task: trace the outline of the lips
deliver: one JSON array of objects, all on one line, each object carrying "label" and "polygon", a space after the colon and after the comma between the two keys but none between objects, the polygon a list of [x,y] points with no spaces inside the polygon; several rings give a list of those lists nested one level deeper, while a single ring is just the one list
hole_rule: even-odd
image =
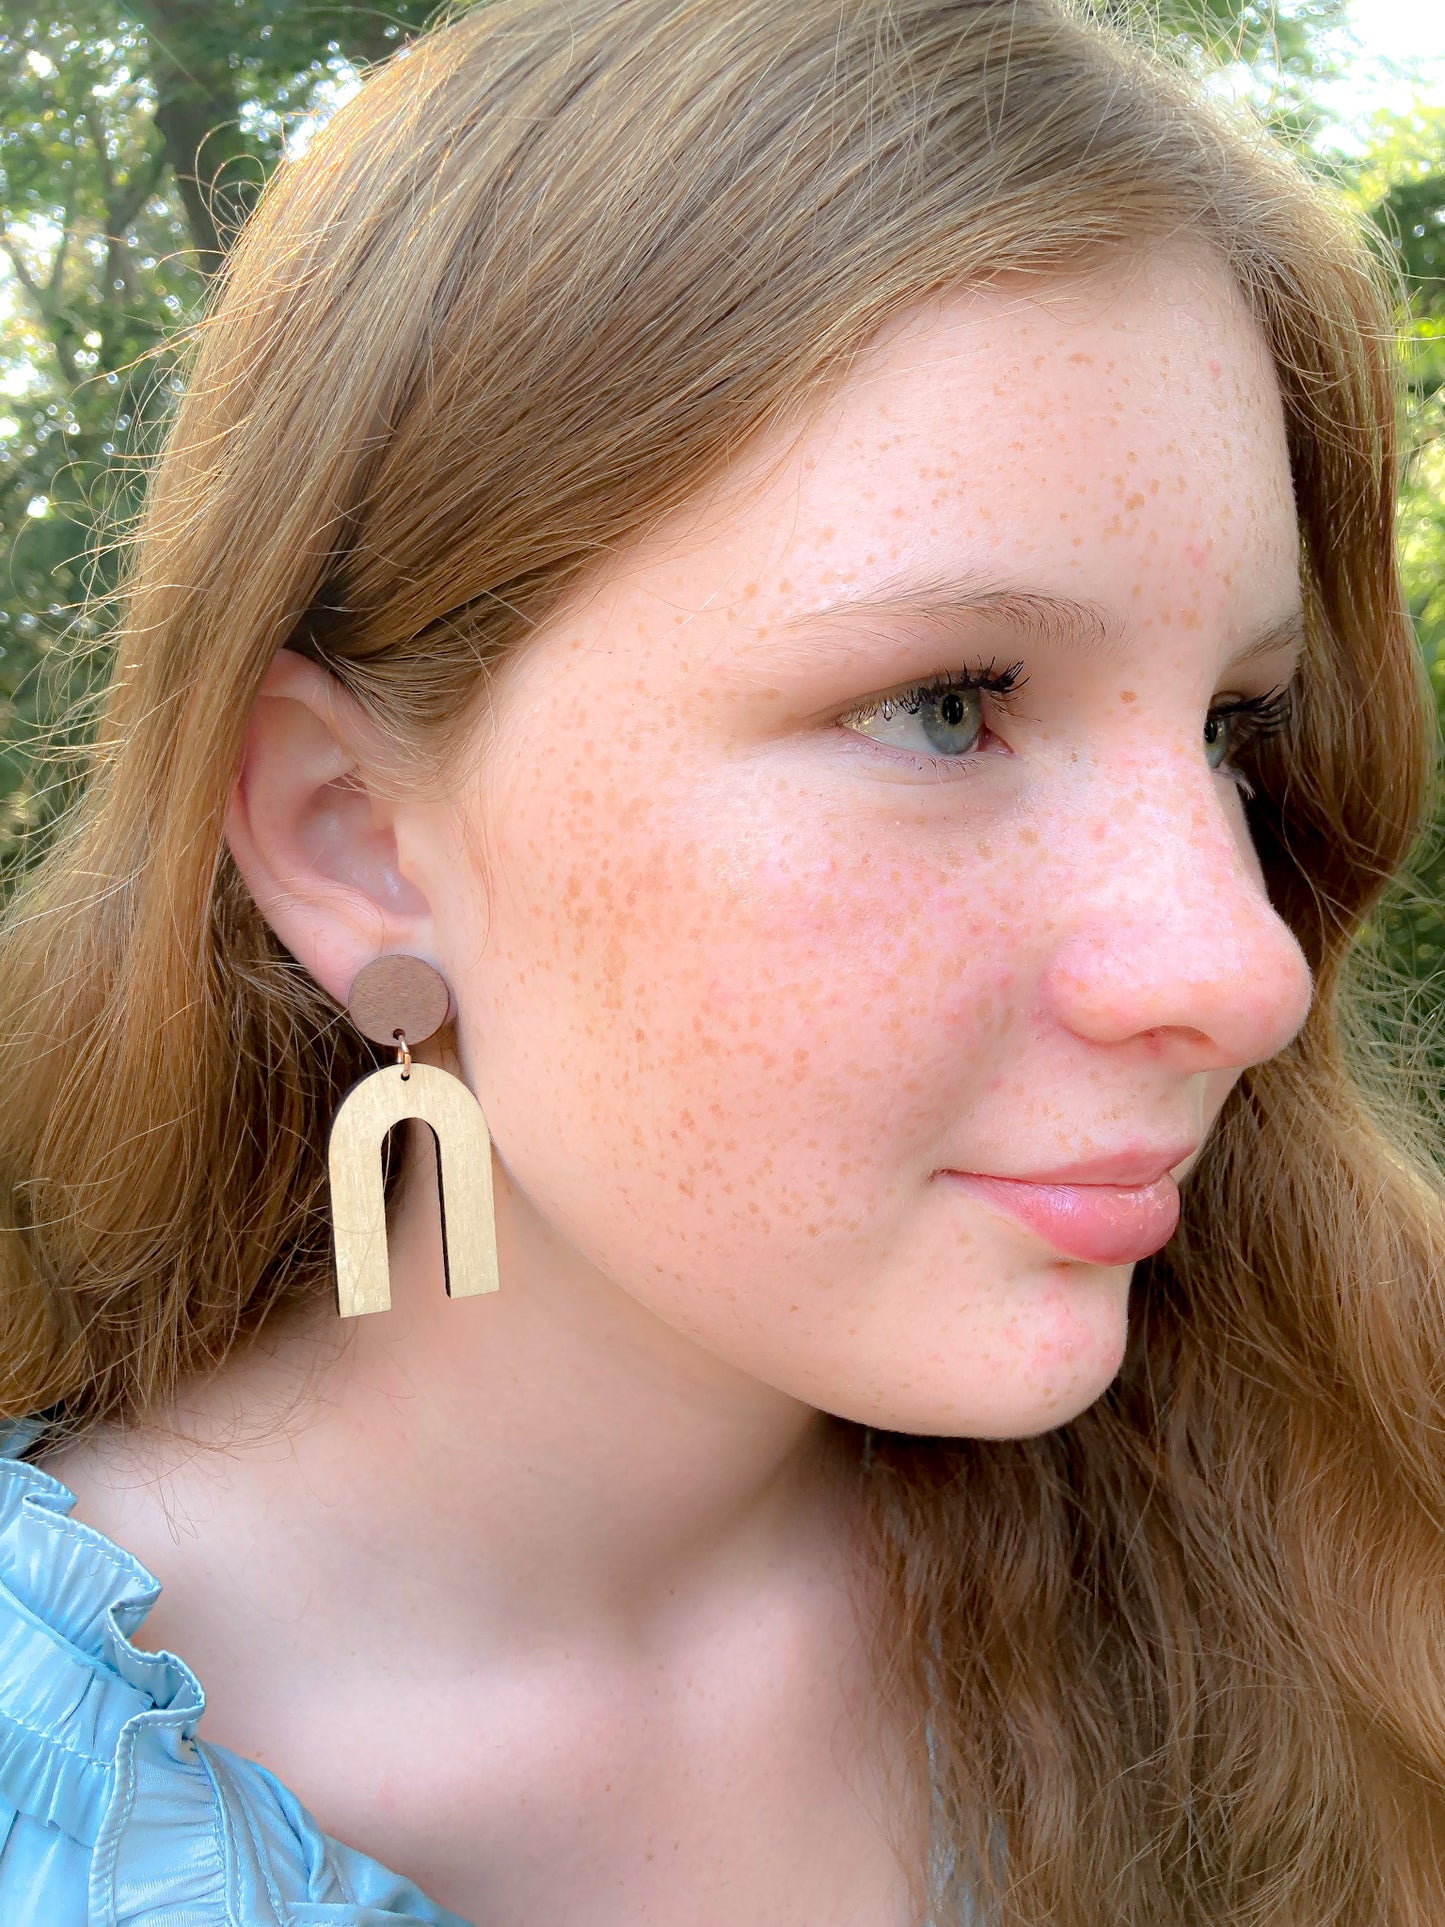
[{"label": "lips", "polygon": [[1061,1254],[1095,1264],[1118,1265],[1135,1262],[1163,1248],[1176,1229],[1181,1208],[1177,1183],[1166,1173],[1145,1184],[1031,1181],[946,1171],[939,1174],[1027,1228]]}]

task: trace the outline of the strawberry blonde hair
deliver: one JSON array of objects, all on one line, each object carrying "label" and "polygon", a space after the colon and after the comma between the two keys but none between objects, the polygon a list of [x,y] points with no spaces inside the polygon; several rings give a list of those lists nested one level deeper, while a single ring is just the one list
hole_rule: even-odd
[{"label": "strawberry blonde hair", "polygon": [[1439,1154],[1404,1103],[1362,1090],[1351,1037],[1351,949],[1428,808],[1434,724],[1394,565],[1395,407],[1390,295],[1350,220],[1290,160],[1145,53],[1051,0],[492,0],[391,59],[272,182],[228,262],[133,545],[111,679],[82,795],[8,910],[0,946],[0,1410],[49,1410],[71,1426],[144,1415],[283,1311],[330,1290],[322,1147],[338,1096],[373,1060],[263,923],[225,852],[222,817],[249,707],[278,648],[319,661],[432,773],[472,728],[489,669],[603,560],[716,476],[746,443],[815,403],[889,318],[938,290],[1015,271],[1047,276],[1178,235],[1213,251],[1242,289],[1279,369],[1297,495],[1309,629],[1301,697],[1288,730],[1263,750],[1248,814],[1269,890],[1315,973],[1312,1014],[1287,1050],[1241,1077],[1190,1180],[1177,1237],[1138,1269],[1127,1361],[1098,1403],[1047,1436],[1005,1441],[866,1435],[849,1426],[884,1599],[877,1624],[879,1699],[911,1715],[920,1781],[933,1786],[935,1916],[1019,1927],[1438,1927],[1445,1911],[1445,1229]]}]

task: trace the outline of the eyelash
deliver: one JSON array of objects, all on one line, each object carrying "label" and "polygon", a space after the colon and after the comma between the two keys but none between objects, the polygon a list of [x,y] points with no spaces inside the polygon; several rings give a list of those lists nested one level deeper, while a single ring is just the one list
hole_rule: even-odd
[{"label": "eyelash", "polygon": [[[987,663],[952,671],[938,671],[924,680],[849,713],[841,721],[876,713],[888,720],[895,707],[915,715],[925,702],[953,693],[989,692],[1007,711],[1028,682],[1021,660],[1000,669],[992,658]],[[1294,693],[1292,685],[1280,685],[1258,696],[1234,698],[1211,706],[1205,719],[1240,719],[1248,724],[1243,743],[1235,749],[1236,755],[1253,748],[1261,741],[1282,731],[1289,723]],[[1247,800],[1255,793],[1246,776],[1231,762],[1219,765],[1220,771],[1234,776]],[[908,753],[938,767],[959,765],[970,758],[932,757],[923,752]]]},{"label": "eyelash", "polygon": [[1022,662],[1016,662],[1000,670],[991,658],[988,663],[970,669],[951,672],[940,671],[897,694],[878,699],[876,707],[886,720],[892,713],[892,705],[902,708],[915,715],[925,701],[937,699],[949,693],[986,691],[994,696],[1007,708],[1027,682]]},{"label": "eyelash", "polygon": [[1250,727],[1247,740],[1252,743],[1264,737],[1279,733],[1288,724],[1293,691],[1291,685],[1281,685],[1260,696],[1233,699],[1213,706],[1208,713],[1209,717],[1230,717],[1241,716],[1249,719]]}]

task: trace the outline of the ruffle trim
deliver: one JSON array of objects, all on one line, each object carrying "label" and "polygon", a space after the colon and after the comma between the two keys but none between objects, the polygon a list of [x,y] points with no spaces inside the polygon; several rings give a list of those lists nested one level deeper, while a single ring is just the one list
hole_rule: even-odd
[{"label": "ruffle trim", "polygon": [[90,1848],[89,1916],[97,1927],[299,1927],[328,1922],[349,1927],[469,1927],[400,1877],[322,1834],[294,1796],[262,1768],[195,1738],[206,1699],[197,1678],[175,1654],[140,1650],[132,1640],[160,1593],[159,1583],[136,1559],[72,1516],[75,1494],[39,1468],[7,1455],[26,1448],[24,1430],[0,1428],[0,1800]]},{"label": "ruffle trim", "polygon": [[151,1827],[158,1822],[168,1828],[167,1862],[186,1869],[190,1918],[226,1927],[225,1877],[217,1844],[219,1816],[213,1782],[194,1739],[205,1697],[193,1672],[174,1654],[145,1652],[131,1642],[161,1589],[141,1563],[71,1516],[75,1496],[57,1480],[26,1462],[0,1459],[0,1792],[13,1807],[92,1848],[90,1905],[95,1922],[144,1920],[154,1893]]}]

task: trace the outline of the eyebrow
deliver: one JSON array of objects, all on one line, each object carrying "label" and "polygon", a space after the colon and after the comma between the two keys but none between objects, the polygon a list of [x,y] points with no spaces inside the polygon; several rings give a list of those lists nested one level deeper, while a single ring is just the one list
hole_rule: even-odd
[{"label": "eyebrow", "polygon": [[1226,667],[1243,667],[1266,658],[1292,651],[1299,655],[1306,647],[1307,633],[1303,607],[1297,607],[1285,616],[1263,628],[1247,643],[1230,657]]},{"label": "eyebrow", "polygon": [[[905,588],[887,587],[788,618],[778,626],[786,634],[808,626],[862,627],[881,621],[913,620],[944,628],[962,620],[991,619],[1015,630],[1022,637],[1034,636],[1071,646],[1083,654],[1106,659],[1121,654],[1124,639],[1120,622],[1102,605],[1013,585],[987,586],[969,581],[935,581]],[[1229,658],[1226,668],[1242,667],[1305,646],[1305,613],[1299,605],[1262,628]]]}]

